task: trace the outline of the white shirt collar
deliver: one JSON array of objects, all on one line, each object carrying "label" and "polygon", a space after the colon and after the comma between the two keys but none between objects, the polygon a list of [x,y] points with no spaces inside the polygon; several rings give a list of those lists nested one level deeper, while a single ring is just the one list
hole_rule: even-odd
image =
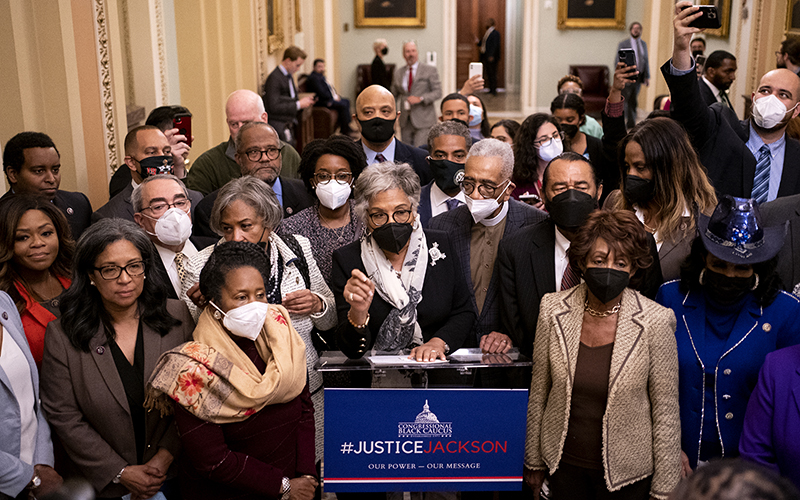
[{"label": "white shirt collar", "polygon": [[563,234],[557,226],[555,228],[555,242],[556,250],[563,253],[563,258],[566,258],[566,253],[569,248],[571,243]]},{"label": "white shirt collar", "polygon": [[719,102],[721,98],[720,97],[720,90],[704,76],[702,76],[702,79],[706,85],[710,88],[717,101]]},{"label": "white shirt collar", "polygon": [[394,161],[395,158],[396,140],[393,136],[390,143],[383,151],[379,152],[374,151],[371,149],[362,141],[361,144],[367,158],[367,165],[370,165],[375,162],[375,159],[378,153],[383,154],[387,161]]},{"label": "white shirt collar", "polygon": [[431,186],[430,198],[432,207],[436,207],[440,206],[444,204],[451,199],[455,199],[462,203],[466,203],[465,202],[463,191],[459,190],[456,196],[451,197],[442,191],[434,181]]}]

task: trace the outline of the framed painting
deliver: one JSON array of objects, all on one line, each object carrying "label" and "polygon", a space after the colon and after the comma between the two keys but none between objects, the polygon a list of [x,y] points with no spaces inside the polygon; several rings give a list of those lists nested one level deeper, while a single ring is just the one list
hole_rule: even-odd
[{"label": "framed painting", "polygon": [[425,0],[354,0],[355,16],[355,27],[425,27],[425,11],[426,4]]},{"label": "framed painting", "polygon": [[788,5],[786,27],[786,34],[796,36],[800,35],[800,0],[789,0],[787,3]]},{"label": "framed painting", "polygon": [[[703,0],[703,5],[716,5],[720,17],[721,27],[718,29],[709,29],[705,30],[704,34],[722,38],[727,38],[729,34],[731,13],[731,0]],[[789,5],[796,0],[790,0]]]},{"label": "framed painting", "polygon": [[599,29],[625,29],[625,18],[626,0],[559,0],[557,29],[582,29],[586,28]]},{"label": "framed painting", "polygon": [[267,30],[268,50],[270,54],[282,49],[283,49],[283,33],[281,23],[281,0],[266,0],[267,14]]}]

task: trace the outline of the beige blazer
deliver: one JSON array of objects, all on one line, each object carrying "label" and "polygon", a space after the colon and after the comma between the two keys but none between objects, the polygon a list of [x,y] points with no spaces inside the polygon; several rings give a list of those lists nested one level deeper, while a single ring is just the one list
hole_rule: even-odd
[{"label": "beige blazer", "polygon": [[[125,487],[111,482],[123,467],[137,463],[136,446],[133,425],[125,392],[103,329],[99,328],[90,342],[90,352],[80,351],[73,346],[62,329],[60,319],[50,323],[46,332],[40,387],[42,403],[48,421],[72,461],[101,497],[118,497],[129,493]],[[162,337],[144,324],[142,328],[144,348],[144,383],[148,380],[161,353],[192,339],[194,323],[187,308],[180,300],[167,299],[168,312],[183,323]],[[180,449],[180,440],[172,417],[162,418],[157,410],[146,413],[146,446],[143,460],[148,462],[160,448],[165,448],[176,457]]]},{"label": "beige blazer", "polygon": [[[652,475],[651,496],[665,499],[680,479],[680,425],[678,395],[678,359],[675,335],[676,321],[673,312],[627,288],[623,295],[610,369],[608,399],[603,422],[603,460],[606,484],[610,492]],[[587,289],[585,283],[569,290],[543,296],[534,345],[532,378],[528,410],[525,467],[535,470],[548,469],[552,475],[558,468],[568,428],[572,389],[581,333]]]}]

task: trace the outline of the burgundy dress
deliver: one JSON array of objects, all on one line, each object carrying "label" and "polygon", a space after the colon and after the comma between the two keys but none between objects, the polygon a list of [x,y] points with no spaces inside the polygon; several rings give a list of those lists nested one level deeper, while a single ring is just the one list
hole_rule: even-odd
[{"label": "burgundy dress", "polygon": [[[295,478],[304,475],[316,476],[315,462],[313,405],[306,385],[302,393],[290,402],[267,406],[243,422],[218,425],[197,418],[179,405],[175,403],[175,418],[183,446],[180,458],[180,481],[183,498],[216,500],[229,499],[250,499],[279,498],[283,477]],[[263,374],[267,364],[259,357],[254,342],[241,338],[233,339]]]}]

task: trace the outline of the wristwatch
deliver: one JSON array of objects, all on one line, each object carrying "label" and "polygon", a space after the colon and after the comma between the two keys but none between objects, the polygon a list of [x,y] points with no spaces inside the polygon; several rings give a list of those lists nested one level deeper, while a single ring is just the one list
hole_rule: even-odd
[{"label": "wristwatch", "polygon": [[281,500],[288,500],[290,496],[290,492],[291,486],[290,479],[287,477],[283,477],[282,482],[282,491]]},{"label": "wristwatch", "polygon": [[39,472],[34,472],[34,475],[27,487],[29,490],[33,490],[40,486],[41,484],[41,478],[38,473]]},{"label": "wristwatch", "polygon": [[123,467],[116,476],[112,479],[112,483],[115,484],[119,484],[121,480],[121,477],[125,470],[127,466],[125,467]]}]

